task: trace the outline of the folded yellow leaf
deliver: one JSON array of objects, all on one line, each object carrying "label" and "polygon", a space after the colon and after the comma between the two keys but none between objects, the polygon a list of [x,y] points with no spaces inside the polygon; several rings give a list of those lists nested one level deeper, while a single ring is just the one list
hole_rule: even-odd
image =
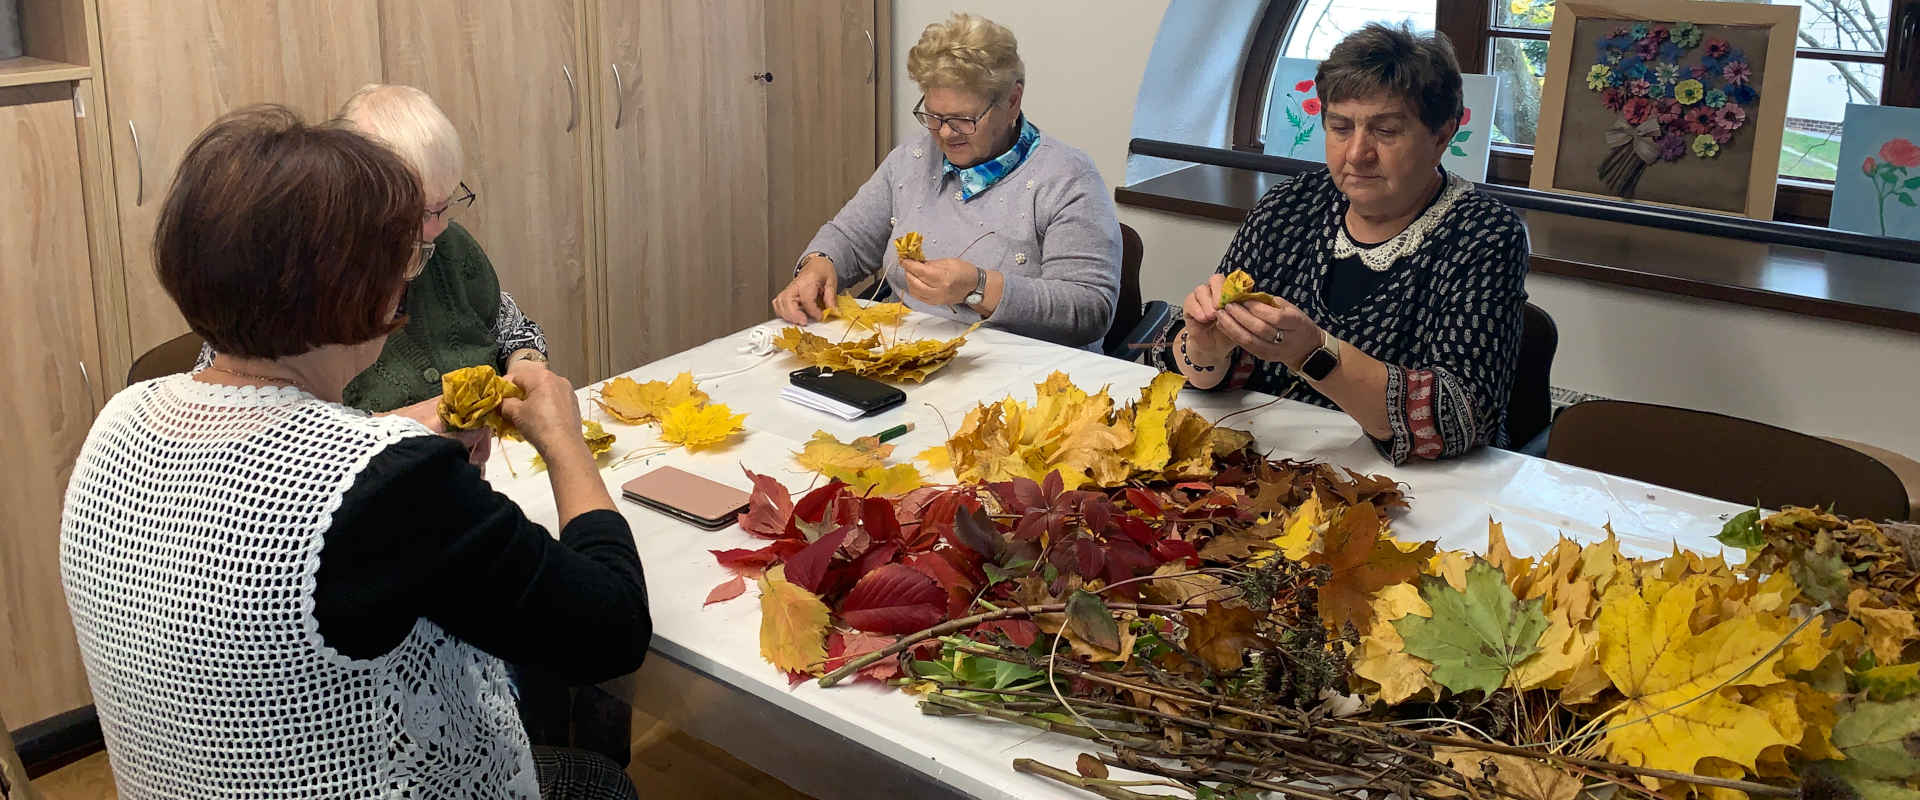
[{"label": "folded yellow leaf", "polygon": [[900,260],[926,261],[922,247],[924,238],[917,232],[909,232],[892,241]]},{"label": "folded yellow leaf", "polygon": [[825,318],[830,319],[836,318],[845,319],[856,329],[876,330],[882,326],[898,326],[909,311],[908,307],[899,302],[875,303],[863,306],[852,295],[842,294],[836,298],[836,305],[827,310]]},{"label": "folded yellow leaf", "polygon": [[442,391],[438,411],[441,420],[452,430],[474,430],[484,425],[493,429],[501,435],[517,438],[517,433],[497,410],[505,399],[523,397],[524,393],[519,386],[495,373],[493,366],[483,364],[442,374]]},{"label": "folded yellow leaf", "polygon": [[668,409],[687,402],[706,403],[710,397],[697,387],[690,372],[682,372],[670,382],[652,381],[643,384],[626,377],[615,378],[603,386],[594,401],[600,408],[617,421],[628,424],[639,424],[660,420]]},{"label": "folded yellow leaf", "polygon": [[1241,270],[1236,270],[1225,277],[1218,301],[1218,307],[1222,308],[1231,303],[1258,302],[1277,306],[1278,302],[1271,294],[1253,291],[1254,282],[1250,275]]}]

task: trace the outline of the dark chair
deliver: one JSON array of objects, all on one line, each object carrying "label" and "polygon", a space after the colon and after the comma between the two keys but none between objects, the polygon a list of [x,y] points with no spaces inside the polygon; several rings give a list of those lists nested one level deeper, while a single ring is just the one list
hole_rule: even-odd
[{"label": "dark chair", "polygon": [[1909,492],[1893,469],[1868,454],[1825,439],[1761,423],[1715,413],[1619,400],[1592,400],[1568,407],[1554,420],[1547,451],[1548,459],[1740,504],[1776,508],[1788,505],[1834,507],[1837,513],[1855,517],[1901,520],[1909,517]]},{"label": "dark chair", "polygon": [[1539,447],[1528,446],[1552,424],[1550,385],[1551,366],[1557,350],[1557,327],[1549,313],[1531,303],[1526,303],[1523,312],[1523,331],[1507,407],[1508,449],[1539,455]]},{"label": "dark chair", "polygon": [[203,342],[199,335],[189,332],[152,348],[133,362],[128,374],[127,385],[172,374],[190,371],[196,364]]},{"label": "dark chair", "polygon": [[1123,248],[1121,264],[1121,285],[1115,312],[1110,328],[1103,342],[1103,353],[1124,360],[1136,360],[1146,351],[1131,346],[1156,341],[1172,323],[1173,314],[1168,302],[1157,300],[1143,304],[1140,286],[1140,274],[1144,253],[1144,245],[1138,233],[1128,225],[1120,224]]}]

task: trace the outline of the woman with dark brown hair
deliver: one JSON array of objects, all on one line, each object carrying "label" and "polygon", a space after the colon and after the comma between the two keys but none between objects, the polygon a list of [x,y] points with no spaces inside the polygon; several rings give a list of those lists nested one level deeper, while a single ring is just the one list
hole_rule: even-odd
[{"label": "woman with dark brown hair", "polygon": [[216,121],[187,151],[160,216],[154,246],[160,279],[192,328],[219,353],[206,369],[136,384],[116,395],[98,417],[75,464],[62,523],[62,574],[121,797],[632,797],[633,787],[604,757],[532,748],[515,710],[505,659],[593,682],[637,669],[649,646],[650,624],[643,575],[629,528],[614,507],[580,435],[578,404],[567,380],[544,370],[513,376],[525,395],[500,407],[546,460],[562,531],[558,541],[485,484],[460,444],[402,416],[375,417],[340,404],[347,384],[380,354],[385,336],[406,322],[395,310],[417,258],[423,204],[418,178],[391,150],[346,129],[308,126],[283,107],[255,107]]},{"label": "woman with dark brown hair", "polygon": [[[1482,445],[1506,445],[1506,407],[1519,347],[1529,250],[1525,230],[1512,210],[1439,166],[1462,115],[1462,78],[1446,38],[1371,24],[1338,43],[1316,73],[1325,119],[1327,166],[1274,186],[1251,211],[1213,276],[1188,295],[1166,367],[1184,374],[1195,388],[1246,388],[1345,411],[1393,463],[1458,456]],[[1273,303],[1221,303],[1224,279],[1236,270],[1248,272],[1255,288],[1275,295]]]}]

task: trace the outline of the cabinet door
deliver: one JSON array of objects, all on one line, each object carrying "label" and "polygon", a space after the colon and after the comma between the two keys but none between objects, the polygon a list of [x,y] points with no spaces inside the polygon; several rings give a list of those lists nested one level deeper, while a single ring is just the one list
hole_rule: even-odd
[{"label": "cabinet door", "polygon": [[472,2],[468,0],[394,0],[381,3],[381,27],[387,82],[413,85],[431,94],[461,134],[467,183],[479,199],[457,219],[478,239],[499,275],[501,286],[548,335],[553,369],[578,383],[591,379],[585,235],[585,162],[589,113],[579,50],[579,7],[571,0],[522,0],[515,2]]},{"label": "cabinet door", "polygon": [[[607,329],[610,367],[616,374],[771,318],[768,271],[791,257],[768,258],[767,83],[754,77],[768,71],[764,35],[766,0],[599,0],[600,52],[621,69],[625,104],[604,115],[603,135]],[[789,79],[775,71],[774,86]]]},{"label": "cabinet door", "polygon": [[196,136],[223,113],[251,104],[269,102],[289,105],[311,122],[326,120],[360,85],[380,79],[381,67],[376,5],[368,0],[99,0],[99,13],[133,356],[188,330],[154,275],[151,250],[154,225],[180,158]]},{"label": "cabinet door", "polygon": [[[794,264],[819,227],[836,214],[875,170],[877,89],[887,72],[879,57],[882,32],[877,29],[875,0],[797,0],[768,4],[767,45],[775,81],[769,88],[770,256],[777,267]],[[776,293],[791,279],[791,270],[775,268],[769,272],[770,290]]]},{"label": "cabinet door", "polygon": [[0,193],[0,326],[13,364],[0,405],[0,441],[6,442],[5,477],[0,479],[0,687],[0,716],[23,726],[91,702],[59,574],[58,547],[61,510],[72,463],[92,421],[99,355],[72,84],[0,89],[0,186],[9,187]]}]

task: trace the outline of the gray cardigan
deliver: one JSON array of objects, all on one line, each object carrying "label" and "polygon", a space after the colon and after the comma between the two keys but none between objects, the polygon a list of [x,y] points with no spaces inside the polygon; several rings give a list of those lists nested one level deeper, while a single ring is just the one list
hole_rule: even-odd
[{"label": "gray cardigan", "polygon": [[960,199],[958,179],[945,174],[942,153],[930,134],[897,147],[840,212],[820,229],[803,253],[822,253],[834,262],[841,286],[850,285],[883,267],[896,295],[915,310],[967,323],[981,318],[965,306],[931,306],[909,296],[891,240],[909,232],[921,232],[928,259],[959,258],[1004,275],[1004,297],[986,324],[1030,337],[1097,350],[1112,321],[1120,284],[1121,239],[1115,207],[1093,162],[1085,153],[1043,134],[1026,161],[970,201]]}]

